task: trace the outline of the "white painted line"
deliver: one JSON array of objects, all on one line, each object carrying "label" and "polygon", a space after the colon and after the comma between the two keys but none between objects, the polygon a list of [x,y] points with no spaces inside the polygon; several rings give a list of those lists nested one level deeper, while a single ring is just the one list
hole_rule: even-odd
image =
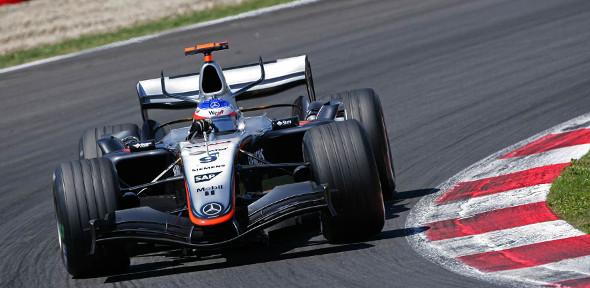
[{"label": "white painted line", "polygon": [[499,159],[483,164],[476,170],[472,173],[468,173],[462,181],[470,181],[504,175],[543,166],[571,162],[571,159],[576,159],[580,158],[590,150],[590,144],[584,144],[561,148],[560,148],[537,154],[520,157],[504,159]]},{"label": "white painted line", "polygon": [[258,9],[231,16],[181,27],[149,35],[132,38],[128,40],[120,41],[93,48],[77,52],[52,57],[31,62],[0,69],[0,74],[11,72],[23,69],[71,58],[98,52],[114,48],[142,42],[153,39],[172,34],[210,26],[232,21],[255,17],[265,14],[296,7],[320,1],[321,0],[299,0],[291,2]]},{"label": "white painted line", "polygon": [[442,240],[430,242],[430,244],[440,249],[449,257],[456,257],[481,253],[494,251],[498,251],[521,246],[582,235],[586,233],[572,229],[568,223],[562,220],[551,221],[539,223],[507,229],[501,230],[475,235]]},{"label": "white painted line", "polygon": [[531,267],[491,273],[500,276],[514,278],[523,278],[529,280],[529,281],[551,283],[574,279],[578,279],[588,277],[590,277],[590,256],[585,256],[581,257],[573,258],[547,264]]},{"label": "white painted line", "polygon": [[423,224],[444,220],[459,218],[466,218],[474,215],[499,209],[544,201],[550,189],[551,184],[543,184],[539,185],[512,190],[500,193],[478,197],[471,198],[467,200],[432,207],[428,214],[425,215]]}]

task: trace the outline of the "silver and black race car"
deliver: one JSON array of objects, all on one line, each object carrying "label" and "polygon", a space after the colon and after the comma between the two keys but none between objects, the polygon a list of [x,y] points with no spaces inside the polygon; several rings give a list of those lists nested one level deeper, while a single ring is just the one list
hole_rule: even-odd
[{"label": "silver and black race car", "polygon": [[[141,128],[134,124],[111,125],[86,131],[80,141],[80,159],[61,164],[53,173],[53,192],[61,256],[69,273],[76,277],[95,274],[101,271],[121,272],[129,268],[129,257],[138,253],[132,246],[147,243],[205,253],[233,247],[284,223],[297,223],[296,218],[316,215],[323,234],[331,243],[363,240],[380,233],[384,224],[384,199],[389,199],[395,190],[394,170],[380,100],[372,89],[350,90],[317,101],[308,57],[301,56],[223,69],[213,59],[212,52],[229,48],[227,42],[216,42],[185,48],[185,55],[204,54],[203,63],[199,74],[164,77],[140,81],[137,86],[143,121]],[[299,85],[306,86],[307,97],[299,96],[293,103],[245,108],[238,106],[238,100],[251,97],[268,96]],[[161,124],[147,117],[150,109],[181,109],[194,108],[192,117]],[[276,107],[291,107],[292,115],[281,119],[271,119],[264,115],[247,117],[243,113]]]}]

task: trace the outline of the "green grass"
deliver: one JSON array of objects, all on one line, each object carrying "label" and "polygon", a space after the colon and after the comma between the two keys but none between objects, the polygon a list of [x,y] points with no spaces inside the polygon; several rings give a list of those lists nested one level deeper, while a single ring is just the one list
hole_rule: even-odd
[{"label": "green grass", "polygon": [[250,0],[238,5],[221,6],[208,10],[201,11],[190,14],[167,18],[155,21],[124,28],[113,32],[88,35],[54,44],[46,45],[41,45],[40,47],[13,52],[4,55],[0,55],[0,68],[16,65],[32,61],[95,47],[140,36],[146,35],[192,24],[225,17],[260,8],[293,1],[291,0]]},{"label": "green grass", "polygon": [[547,199],[549,206],[559,217],[565,220],[577,228],[587,233],[590,233],[590,152],[580,159],[573,161],[571,166],[567,167],[557,179],[553,183]]}]

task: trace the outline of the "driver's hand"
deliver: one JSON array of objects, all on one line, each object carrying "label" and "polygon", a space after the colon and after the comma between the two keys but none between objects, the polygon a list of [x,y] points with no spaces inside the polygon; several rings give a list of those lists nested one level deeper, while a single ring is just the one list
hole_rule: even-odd
[{"label": "driver's hand", "polygon": [[193,120],[187,139],[191,139],[195,136],[203,133],[204,132],[210,132],[212,128],[211,124],[206,120]]}]

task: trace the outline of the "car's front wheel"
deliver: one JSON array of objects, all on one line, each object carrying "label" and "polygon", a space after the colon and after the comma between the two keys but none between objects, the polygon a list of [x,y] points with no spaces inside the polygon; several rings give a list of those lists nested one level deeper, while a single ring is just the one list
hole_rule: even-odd
[{"label": "car's front wheel", "polygon": [[107,214],[115,211],[118,207],[119,186],[114,170],[110,161],[103,158],[74,161],[61,164],[55,171],[53,175],[53,192],[60,249],[63,262],[68,272],[75,277],[93,275],[103,271],[114,271],[118,272],[126,270],[129,266],[129,258],[123,245],[97,246],[94,254],[91,254],[91,234],[89,221],[93,219],[103,219]]},{"label": "car's front wheel", "polygon": [[377,169],[373,154],[365,132],[356,120],[348,120],[314,127],[306,132],[303,139],[304,160],[310,162],[313,179],[320,184],[326,184],[330,192],[331,202],[336,213],[336,216],[328,211],[321,212],[323,235],[331,242],[339,242],[365,239],[378,233],[383,229],[385,211]]},{"label": "car's front wheel", "polygon": [[343,105],[345,119],[349,120],[353,119],[358,121],[367,133],[371,147],[374,153],[384,198],[386,200],[392,199],[395,192],[396,185],[395,174],[388,135],[386,128],[382,107],[379,98],[373,89],[365,88],[340,92],[330,96],[331,100],[341,101]]}]

